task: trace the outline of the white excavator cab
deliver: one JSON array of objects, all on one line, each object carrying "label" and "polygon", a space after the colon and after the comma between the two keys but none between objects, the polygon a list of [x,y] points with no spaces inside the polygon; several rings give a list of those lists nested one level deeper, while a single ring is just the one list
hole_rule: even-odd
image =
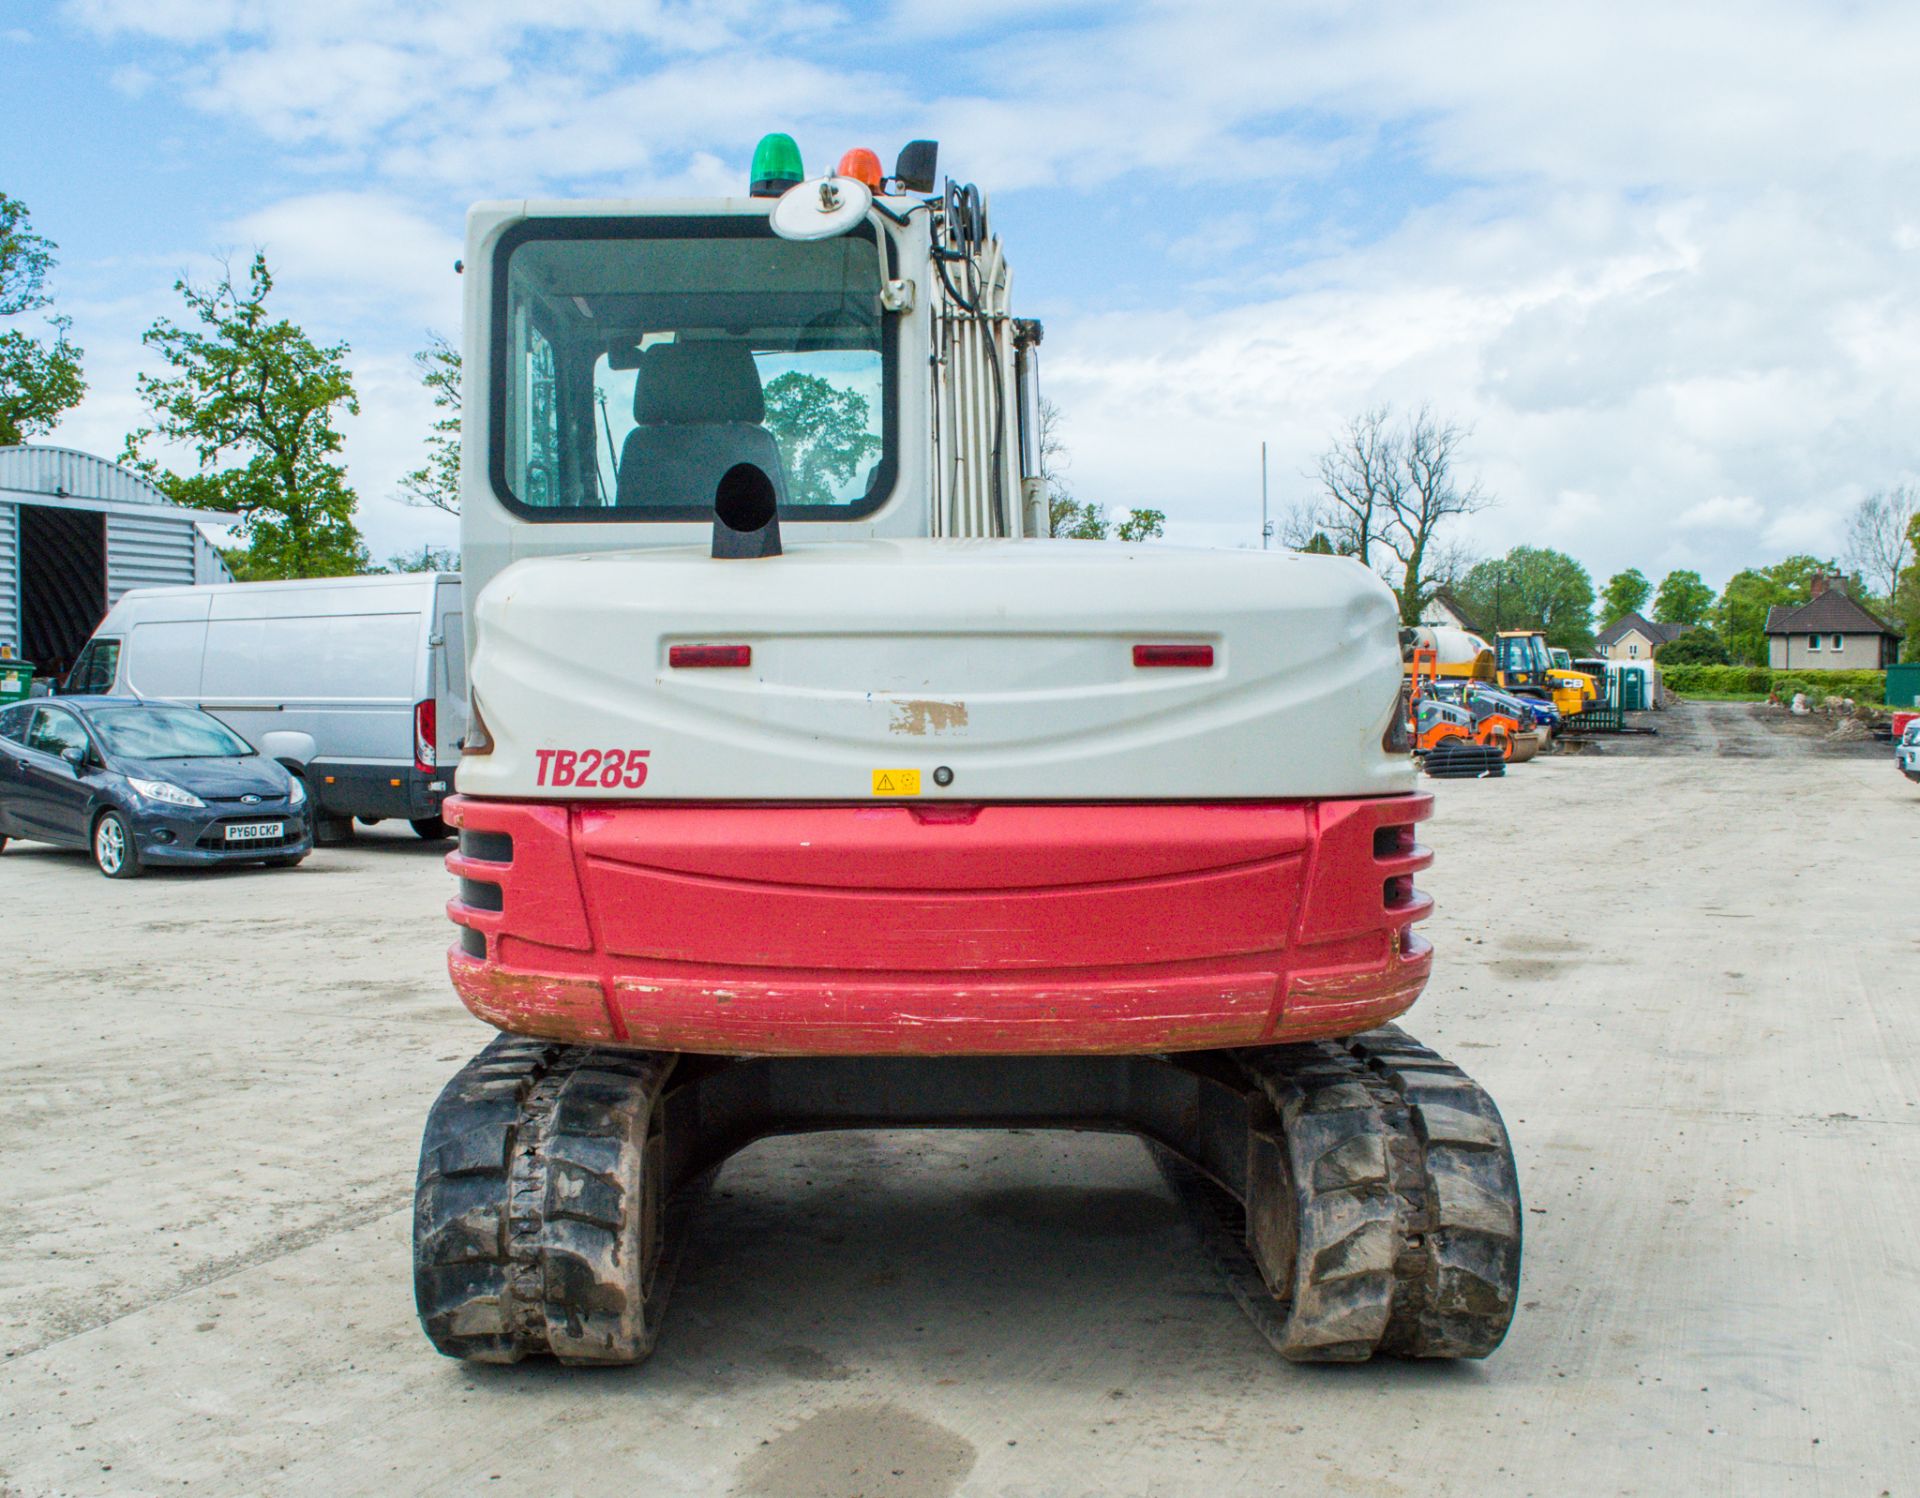
[{"label": "white excavator cab", "polygon": [[470,582],[482,588],[502,566],[527,557],[708,543],[719,480],[738,463],[755,465],[771,480],[783,524],[813,543],[908,537],[1015,537],[1045,533],[1045,513],[1032,472],[1036,324],[1017,325],[1006,310],[1010,272],[983,222],[906,197],[873,197],[854,181],[868,207],[825,238],[783,238],[766,197],[707,201],[481,204],[470,213],[466,273],[467,458],[463,470],[463,552]]}]

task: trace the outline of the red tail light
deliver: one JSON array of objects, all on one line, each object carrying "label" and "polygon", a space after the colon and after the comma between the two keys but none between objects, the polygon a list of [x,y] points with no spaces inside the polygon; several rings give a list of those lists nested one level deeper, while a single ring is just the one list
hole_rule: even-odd
[{"label": "red tail light", "polygon": [[669,665],[674,668],[743,668],[751,665],[751,647],[747,645],[673,645],[669,651]]},{"label": "red tail light", "polygon": [[1214,648],[1210,645],[1158,645],[1138,644],[1133,647],[1132,657],[1135,668],[1167,667],[1210,668],[1214,663]]},{"label": "red tail light", "polygon": [[414,716],[415,738],[415,768],[422,773],[431,773],[436,767],[437,717],[436,703],[432,698],[416,703]]}]

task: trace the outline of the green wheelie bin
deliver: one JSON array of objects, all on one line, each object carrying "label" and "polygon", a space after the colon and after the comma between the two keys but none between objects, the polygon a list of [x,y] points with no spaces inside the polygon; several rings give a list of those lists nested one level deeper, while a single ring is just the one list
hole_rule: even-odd
[{"label": "green wheelie bin", "polygon": [[0,707],[22,700],[29,696],[36,669],[33,663],[10,657],[0,657]]}]

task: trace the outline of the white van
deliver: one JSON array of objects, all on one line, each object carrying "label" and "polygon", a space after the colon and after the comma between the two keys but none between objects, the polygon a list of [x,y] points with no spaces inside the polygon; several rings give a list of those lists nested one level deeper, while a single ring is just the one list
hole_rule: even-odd
[{"label": "white van", "polygon": [[467,718],[461,582],[457,572],[133,589],[116,602],[80,654],[60,690],[66,694],[120,694],[189,702],[216,716],[305,781],[323,836],[346,836],[354,819],[404,818],[424,837],[445,836],[440,805],[450,789]]}]

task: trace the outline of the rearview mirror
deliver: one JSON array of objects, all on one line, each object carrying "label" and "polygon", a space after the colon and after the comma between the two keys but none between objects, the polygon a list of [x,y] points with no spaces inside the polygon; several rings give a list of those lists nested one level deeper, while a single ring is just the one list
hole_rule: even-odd
[{"label": "rearview mirror", "polygon": [[61,759],[68,763],[77,773],[85,766],[88,758],[88,751],[84,747],[75,745],[63,748],[60,752]]}]

